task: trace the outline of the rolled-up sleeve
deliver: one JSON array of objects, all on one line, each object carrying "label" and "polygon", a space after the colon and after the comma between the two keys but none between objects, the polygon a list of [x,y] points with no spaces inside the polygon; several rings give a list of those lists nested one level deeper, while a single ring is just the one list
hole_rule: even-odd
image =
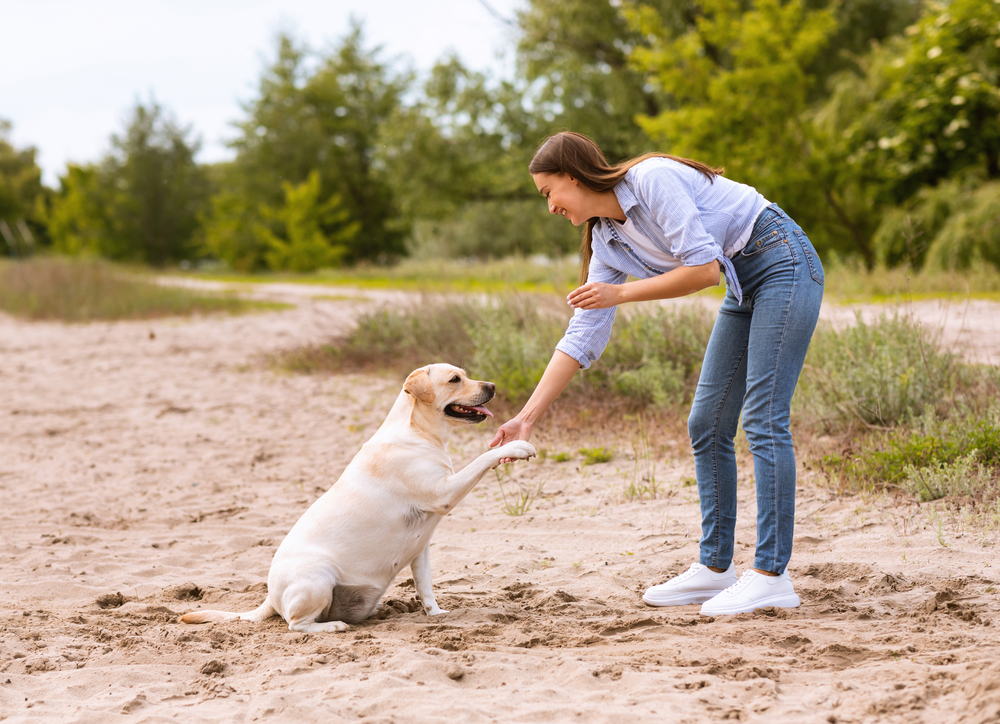
[{"label": "rolled-up sleeve", "polygon": [[[563,352],[577,361],[584,370],[601,356],[609,341],[617,307],[604,309],[576,310],[563,337],[556,346],[556,350]],[[627,279],[627,275],[606,265],[595,257],[591,258],[588,274],[588,282],[596,282],[614,284],[621,284]]]},{"label": "rolled-up sleeve", "polygon": [[667,242],[669,253],[685,266],[700,266],[713,261],[720,263],[729,285],[738,301],[742,303],[742,291],[733,265],[725,255],[721,246],[705,229],[701,220],[700,213],[690,192],[684,193],[670,192],[679,189],[688,189],[688,185],[675,167],[668,164],[655,164],[643,169],[635,178],[636,194],[661,229]]}]

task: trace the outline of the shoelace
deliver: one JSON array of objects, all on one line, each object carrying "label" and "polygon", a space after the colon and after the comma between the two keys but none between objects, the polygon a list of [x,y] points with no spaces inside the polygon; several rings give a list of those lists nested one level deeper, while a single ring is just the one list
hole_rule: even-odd
[{"label": "shoelace", "polygon": [[740,579],[734,584],[724,590],[722,594],[734,595],[738,593],[750,583],[758,575],[751,568],[743,573]]},{"label": "shoelace", "polygon": [[678,582],[686,580],[690,578],[698,573],[700,569],[698,563],[693,563],[688,570],[683,573],[678,575],[674,580]]}]

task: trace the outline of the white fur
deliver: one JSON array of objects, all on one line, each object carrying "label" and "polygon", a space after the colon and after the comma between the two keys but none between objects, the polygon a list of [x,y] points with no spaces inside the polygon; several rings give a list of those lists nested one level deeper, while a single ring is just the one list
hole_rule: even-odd
[{"label": "white fur", "polygon": [[428,615],[444,613],[434,599],[429,556],[430,539],[439,521],[459,503],[489,470],[498,466],[503,458],[528,459],[536,454],[529,442],[514,441],[483,454],[457,474],[444,448],[452,425],[472,423],[444,414],[448,405],[478,406],[493,398],[493,384],[469,380],[463,370],[450,365],[434,364],[412,372],[384,423],[353,459],[337,482],[304,513],[277,549],[269,571],[267,600],[253,612],[195,611],[180,617],[185,624],[234,619],[261,621],[278,613],[294,632],[344,631],[371,615],[387,587],[405,566],[410,566],[417,593]]}]

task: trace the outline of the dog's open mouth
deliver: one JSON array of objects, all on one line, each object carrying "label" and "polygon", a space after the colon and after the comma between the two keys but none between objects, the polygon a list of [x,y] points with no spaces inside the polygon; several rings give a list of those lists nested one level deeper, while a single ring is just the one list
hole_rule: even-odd
[{"label": "dog's open mouth", "polygon": [[452,417],[475,422],[481,422],[487,418],[493,416],[491,412],[484,406],[466,406],[458,404],[450,404],[445,409],[445,414]]}]

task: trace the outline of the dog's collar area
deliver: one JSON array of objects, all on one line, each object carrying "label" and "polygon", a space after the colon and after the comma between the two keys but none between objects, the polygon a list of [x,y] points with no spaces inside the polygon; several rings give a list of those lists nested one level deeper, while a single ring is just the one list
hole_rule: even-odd
[{"label": "dog's collar area", "polygon": [[476,422],[482,422],[488,417],[492,417],[492,413],[488,409],[481,405],[475,406],[470,406],[454,403],[446,406],[444,411],[446,415],[456,418]]}]

